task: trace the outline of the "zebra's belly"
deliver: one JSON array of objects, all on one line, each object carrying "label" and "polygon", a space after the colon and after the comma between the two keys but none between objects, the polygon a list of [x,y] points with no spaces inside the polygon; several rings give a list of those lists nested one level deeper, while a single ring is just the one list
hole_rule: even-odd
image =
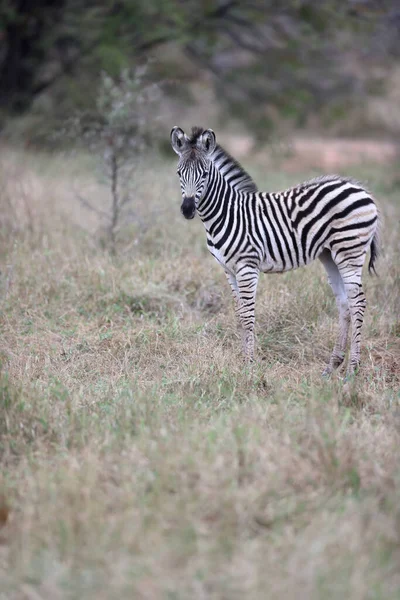
[{"label": "zebra's belly", "polygon": [[[229,260],[227,260],[227,256],[223,248],[219,249],[208,242],[208,247],[210,252],[219,264],[223,267],[225,271],[235,274],[237,263],[241,263],[245,262],[244,254],[250,259],[250,253],[239,253],[235,255]],[[266,258],[261,262],[259,262],[259,258],[254,254],[251,259],[252,265],[256,262],[258,263],[258,267],[261,272],[270,273],[281,273],[297,267],[288,264],[284,265],[282,262],[274,261],[270,258]]]},{"label": "zebra's belly", "polygon": [[296,269],[303,266],[308,263],[304,263],[300,256],[298,258],[297,256],[292,259],[287,256],[285,262],[278,260],[274,260],[270,257],[266,257],[260,264],[260,271],[266,273],[281,273]]},{"label": "zebra's belly", "polygon": [[273,261],[270,259],[268,259],[263,261],[260,265],[260,271],[264,273],[281,273],[292,269],[294,267],[286,265],[285,267],[282,263]]}]

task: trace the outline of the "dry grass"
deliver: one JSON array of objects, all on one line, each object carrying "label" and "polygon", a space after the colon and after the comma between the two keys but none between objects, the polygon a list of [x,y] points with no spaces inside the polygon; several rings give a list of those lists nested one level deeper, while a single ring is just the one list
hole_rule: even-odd
[{"label": "dry grass", "polygon": [[[262,278],[257,304],[258,362],[250,372],[243,367],[228,287],[222,272],[207,253],[201,224],[184,222],[179,213],[179,191],[173,165],[159,162],[155,170],[144,172],[136,188],[139,226],[131,225],[121,232],[119,258],[113,261],[101,245],[93,214],[83,213],[73,194],[74,181],[102,203],[106,193],[92,177],[93,167],[87,157],[71,159],[8,152],[2,164],[0,251],[1,255],[0,506],[0,598],[21,599],[97,598],[179,599],[196,598],[396,599],[400,597],[400,332],[399,189],[391,186],[392,175],[381,167],[352,171],[354,176],[367,177],[386,218],[384,254],[379,264],[380,279],[365,278],[368,307],[363,347],[363,367],[356,380],[345,384],[339,375],[326,382],[319,375],[332,347],[336,330],[336,309],[322,269],[318,264],[293,273]],[[267,174],[255,171],[256,179],[264,189],[278,189],[309,175]]]}]

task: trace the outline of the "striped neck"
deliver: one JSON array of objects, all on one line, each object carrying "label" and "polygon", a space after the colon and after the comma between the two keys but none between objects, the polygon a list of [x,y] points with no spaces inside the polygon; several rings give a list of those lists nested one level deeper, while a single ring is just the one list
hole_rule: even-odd
[{"label": "striped neck", "polygon": [[256,192],[258,189],[255,183],[248,173],[244,169],[237,160],[232,157],[225,149],[218,145],[217,145],[211,157],[211,159],[217,170],[218,170],[229,185],[231,187],[238,191],[245,192]]}]

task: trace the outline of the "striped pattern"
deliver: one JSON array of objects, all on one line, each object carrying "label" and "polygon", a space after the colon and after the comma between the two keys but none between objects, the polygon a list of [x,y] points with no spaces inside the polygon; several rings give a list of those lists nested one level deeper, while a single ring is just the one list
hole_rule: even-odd
[{"label": "striped pattern", "polygon": [[[215,167],[220,173],[227,184],[238,192],[257,192],[257,186],[250,176],[234,158],[220,146],[216,145],[215,149],[210,157]],[[203,131],[196,128],[193,131]]]},{"label": "striped pattern", "polygon": [[374,268],[377,252],[378,210],[371,195],[359,182],[335,175],[316,178],[288,190],[276,193],[258,192],[254,183],[240,165],[216,143],[212,130],[193,129],[190,138],[176,127],[171,133],[172,144],[180,158],[178,166],[184,206],[191,206],[192,215],[182,213],[190,219],[197,212],[204,224],[209,250],[224,269],[232,290],[242,334],[246,360],[251,361],[254,355],[254,315],[256,291],[260,272],[279,273],[306,265],[318,258],[325,267],[339,309],[339,335],[325,373],[329,374],[343,362],[350,325],[352,332],[348,372],[352,373],[360,364],[360,337],[366,303],[362,287],[362,269],[368,249],[371,248],[370,270]]}]

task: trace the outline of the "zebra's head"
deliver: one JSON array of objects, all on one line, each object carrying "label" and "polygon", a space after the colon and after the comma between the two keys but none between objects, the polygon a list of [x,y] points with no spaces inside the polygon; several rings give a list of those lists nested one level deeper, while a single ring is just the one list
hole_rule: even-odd
[{"label": "zebra's head", "polygon": [[211,162],[211,156],[215,149],[216,145],[216,138],[214,132],[210,129],[206,130],[196,127],[192,129],[191,137],[187,136],[182,129],[178,127],[174,127],[171,132],[171,143],[172,147],[179,157],[177,172],[180,180],[183,202],[182,200],[181,211],[186,219],[190,219],[194,218],[198,203],[205,193],[207,179]]}]

